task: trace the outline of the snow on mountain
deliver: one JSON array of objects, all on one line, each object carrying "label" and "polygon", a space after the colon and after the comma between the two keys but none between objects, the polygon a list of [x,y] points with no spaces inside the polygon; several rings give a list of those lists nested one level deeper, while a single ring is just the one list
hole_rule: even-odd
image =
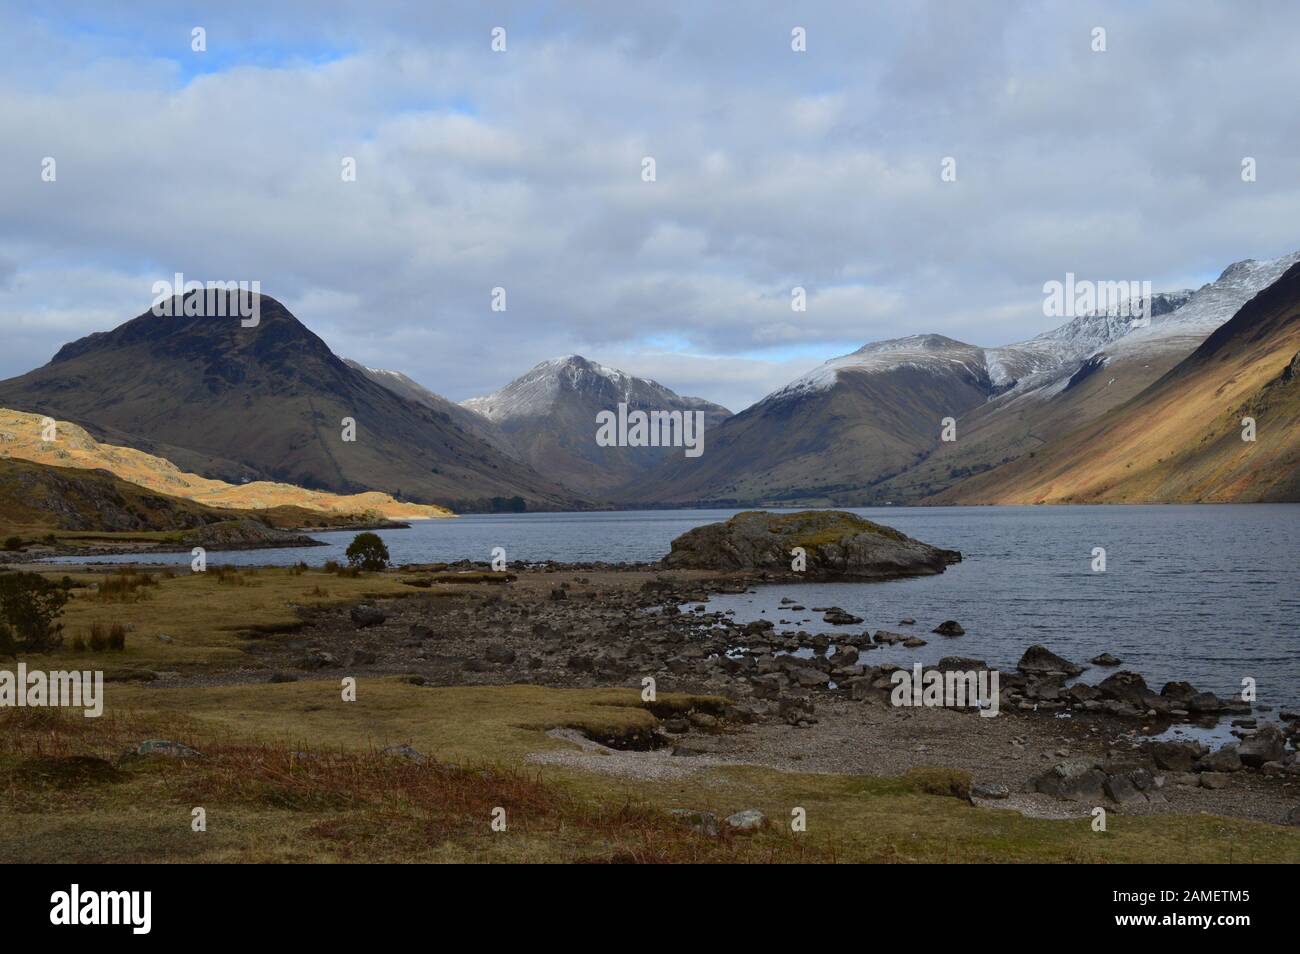
[{"label": "snow on mountain", "polygon": [[871,343],[850,354],[829,360],[774,392],[766,400],[828,390],[836,384],[841,371],[852,371],[869,373],[890,371],[905,367],[936,371],[948,371],[961,368],[978,377],[985,373],[983,349],[937,334],[923,334]]},{"label": "snow on mountain", "polygon": [[1136,328],[1130,333],[1105,348],[1107,355],[1113,357],[1143,354],[1169,350],[1191,350],[1202,340],[1227,321],[1250,299],[1280,278],[1285,271],[1300,260],[1300,251],[1276,259],[1260,261],[1249,259],[1237,262],[1225,269],[1218,279],[1197,289],[1181,307],[1162,315],[1153,315],[1149,326]]},{"label": "snow on mountain", "polygon": [[462,401],[462,406],[498,423],[521,418],[540,417],[549,414],[566,393],[593,397],[609,408],[621,402],[633,407],[665,409],[700,409],[710,413],[725,410],[702,399],[681,396],[654,381],[636,377],[620,370],[607,367],[575,354],[542,362],[503,388],[491,394]]},{"label": "snow on mountain", "polygon": [[[1084,362],[1106,362],[1119,355],[1141,355],[1161,350],[1190,352],[1198,343],[1230,318],[1249,299],[1276,280],[1300,258],[1300,251],[1271,261],[1244,260],[1228,267],[1217,280],[1197,289],[1153,294],[1150,320],[1108,312],[1083,315],[1023,342],[986,349],[937,334],[922,334],[872,343],[850,354],[831,359],[770,394],[765,401],[832,389],[842,372],[881,373],[908,367],[939,371],[959,369],[988,381],[994,394],[1035,394],[1042,398],[1060,391]],[[1137,316],[1138,307],[1129,310]]]}]

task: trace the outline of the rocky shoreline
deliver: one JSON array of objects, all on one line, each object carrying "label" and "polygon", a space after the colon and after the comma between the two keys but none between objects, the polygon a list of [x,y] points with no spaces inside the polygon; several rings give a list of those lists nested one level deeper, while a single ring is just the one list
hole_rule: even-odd
[{"label": "rocky shoreline", "polygon": [[[924,765],[969,770],[973,800],[1045,817],[1084,815],[1097,805],[1122,813],[1209,812],[1281,823],[1300,824],[1300,716],[1283,711],[1277,724],[1263,721],[1248,704],[1171,682],[1156,693],[1138,673],[1119,669],[1095,687],[1072,681],[1082,667],[1040,646],[1029,646],[1016,669],[1000,672],[1000,717],[981,718],[976,707],[901,707],[890,703],[896,665],[867,665],[872,648],[921,636],[862,628],[862,621],[834,607],[820,607],[826,618],[845,627],[842,635],[779,629],[768,620],[743,623],[707,608],[712,594],[745,592],[774,582],[773,573],[737,573],[644,566],[542,564],[494,574],[486,563],[402,566],[397,572],[416,595],[302,614],[301,626],[289,634],[246,634],[247,665],[232,673],[150,674],[156,687],[394,674],[424,686],[526,683],[557,687],[654,687],[719,696],[719,704],[663,720],[651,738],[586,740],[621,754],[613,759],[575,744],[571,751],[538,753],[538,761],[560,760],[594,770],[669,777],[723,763],[765,764],[790,771],[828,771],[891,775]],[[1172,725],[1207,725],[1232,716],[1239,742],[1211,752],[1197,742],[1153,738]],[[989,669],[981,660],[953,655],[924,671],[973,673]],[[913,627],[956,639],[960,621],[936,620]]]}]

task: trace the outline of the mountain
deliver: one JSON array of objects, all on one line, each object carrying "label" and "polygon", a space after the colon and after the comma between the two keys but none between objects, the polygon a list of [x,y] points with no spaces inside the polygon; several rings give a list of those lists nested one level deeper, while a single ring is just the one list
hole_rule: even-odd
[{"label": "mountain", "polygon": [[[401,397],[347,365],[280,303],[261,295],[259,325],[245,328],[237,317],[157,317],[149,311],[109,332],[96,333],[64,346],[46,366],[0,384],[0,406],[72,420],[101,440],[162,456],[188,471],[234,482],[259,478],[341,493],[381,490],[403,499],[468,511],[500,508],[567,509],[581,505],[572,494],[463,429],[450,415]],[[344,440],[344,419],[355,420],[355,441]]]},{"label": "mountain", "polygon": [[463,402],[463,406],[489,421],[512,443],[520,457],[538,471],[585,495],[618,500],[624,486],[657,469],[666,460],[685,457],[681,448],[599,446],[596,440],[598,412],[616,411],[619,404],[626,404],[629,411],[702,412],[705,431],[704,448],[707,456],[712,433],[731,413],[725,408],[699,398],[681,396],[658,383],[603,366],[576,354],[543,362],[495,393]]},{"label": "mountain", "polygon": [[444,397],[421,385],[400,371],[370,368],[350,359],[344,359],[346,364],[399,396],[449,417],[456,426],[491,445],[505,455],[517,459],[519,455],[516,449],[495,424],[484,417]]},{"label": "mountain", "polygon": [[[1193,352],[1146,389],[1095,420],[1058,438],[1033,454],[957,485],[933,498],[935,503],[1144,502],[1239,502],[1300,500],[1300,264],[1294,264],[1276,281],[1253,297],[1226,323],[1213,330]],[[1256,440],[1243,440],[1242,419],[1248,417],[1255,420]],[[1152,353],[1165,344],[1142,341],[1126,347]]]},{"label": "mountain", "polygon": [[[918,335],[871,344],[814,369],[722,424],[700,460],[671,461],[629,490],[629,498],[661,503],[739,505],[786,504],[851,506],[919,501],[1037,450],[1132,398],[1167,372],[1238,309],[1300,259],[1300,253],[1273,260],[1237,262],[1203,288],[1153,295],[1149,322],[1112,313],[1087,314],[1018,344],[986,349],[939,335]],[[955,418],[956,441],[941,441],[942,418]]]},{"label": "mountain", "polygon": [[1289,267],[1300,260],[1300,252],[1270,260],[1238,262],[1226,268],[1218,278],[1196,290],[1154,296],[1150,325],[1128,321],[1118,324],[1107,316],[1084,316],[1025,343],[992,351],[1040,349],[1044,339],[1078,343],[1083,346],[1064,353],[1056,367],[1024,377],[958,421],[956,442],[937,443],[922,462],[879,486],[880,500],[912,501],[939,494],[970,476],[985,472],[1040,449],[1138,395],[1191,353],[1216,328],[1226,322],[1254,296],[1280,278]]},{"label": "mountain", "polygon": [[939,335],[918,335],[871,344],[811,371],[719,425],[700,458],[674,460],[627,491],[630,498],[658,502],[741,504],[854,504],[871,495],[871,484],[915,464],[938,439],[943,417],[960,415],[984,403],[994,390],[982,349]]},{"label": "mountain", "polygon": [[167,460],[132,448],[100,443],[80,426],[64,421],[56,421],[55,440],[45,441],[43,416],[0,408],[0,456],[57,467],[107,471],[117,478],[170,497],[191,500],[211,507],[264,512],[273,508],[294,508],[303,510],[304,525],[318,521],[321,514],[351,518],[352,522],[438,518],[451,515],[441,507],[397,501],[388,495],[373,491],[343,496],[283,484],[261,481],[232,484],[184,472]]}]

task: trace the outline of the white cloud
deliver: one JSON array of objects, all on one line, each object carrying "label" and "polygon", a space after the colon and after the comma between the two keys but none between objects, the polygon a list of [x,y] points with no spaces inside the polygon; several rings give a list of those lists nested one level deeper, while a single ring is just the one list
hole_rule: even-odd
[{"label": "white cloud", "polygon": [[[763,2],[744,15],[693,4],[562,6],[544,17],[522,2],[483,11],[410,2],[355,16],[344,5],[227,3],[207,17],[209,54],[189,52],[189,16],[160,1],[117,13],[72,2],[66,25],[6,9],[0,25],[16,51],[0,68],[0,326],[13,343],[0,358],[0,375],[27,371],[72,337],[117,324],[147,309],[152,281],[163,276],[258,280],[343,355],[394,368],[455,399],[494,389],[544,358],[575,351],[738,409],[852,343],[931,330],[989,346],[1031,336],[1050,325],[1039,307],[1042,281],[1064,274],[1149,279],[1162,288],[1244,258],[1292,251],[1300,206],[1299,139],[1285,91],[1300,86],[1300,64],[1290,50],[1300,10],[1278,6],[1262,19],[1228,3],[1125,5],[817,4],[797,14],[809,37],[808,53],[790,52],[788,7]],[[509,27],[509,53],[490,52],[488,28]],[[1259,158],[1259,182],[1240,182],[1241,156]],[[809,289],[809,312],[790,312],[789,288]],[[1089,51],[1089,30],[1106,24],[1109,52]],[[492,287],[508,288],[509,311],[488,311]],[[58,182],[40,182],[41,157],[57,157]],[[357,182],[340,181],[341,157],[357,158]],[[942,157],[957,159],[958,181],[939,181]],[[644,155],[656,157],[658,182],[640,181]],[[682,353],[663,353],[664,339],[682,342]]]}]

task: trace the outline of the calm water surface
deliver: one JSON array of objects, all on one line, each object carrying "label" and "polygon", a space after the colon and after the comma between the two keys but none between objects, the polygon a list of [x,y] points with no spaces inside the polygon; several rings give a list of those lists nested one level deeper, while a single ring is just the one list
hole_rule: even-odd
[{"label": "calm water surface", "polygon": [[[795,614],[778,607],[782,595],[809,606],[837,605],[865,619],[864,627],[916,632],[931,642],[919,650],[887,648],[871,652],[872,662],[930,663],[947,654],[974,656],[999,666],[1013,666],[1026,646],[1036,642],[1079,662],[1109,650],[1159,688],[1165,680],[1182,679],[1219,694],[1239,693],[1243,676],[1257,679],[1260,703],[1300,706],[1300,504],[1123,507],[873,508],[854,510],[929,543],[962,551],[965,560],[940,575],[885,583],[779,585],[742,595],[713,597],[710,609],[735,609],[738,619],[770,618],[810,632],[835,630],[810,611]],[[664,556],[673,538],[693,527],[731,516],[731,509],[607,513],[471,515],[382,532],[394,563],[490,559],[492,547],[504,546],[509,561],[650,561]],[[283,564],[341,559],[353,532],[313,533],[329,547],[209,553],[210,564]],[[928,633],[939,621],[960,620],[968,635],[951,640]],[[188,553],[103,559],[188,564]],[[1106,573],[1091,571],[1093,547],[1106,548]],[[1093,668],[1084,681],[1102,679],[1107,672]],[[915,617],[916,627],[898,626],[903,617]]]}]

